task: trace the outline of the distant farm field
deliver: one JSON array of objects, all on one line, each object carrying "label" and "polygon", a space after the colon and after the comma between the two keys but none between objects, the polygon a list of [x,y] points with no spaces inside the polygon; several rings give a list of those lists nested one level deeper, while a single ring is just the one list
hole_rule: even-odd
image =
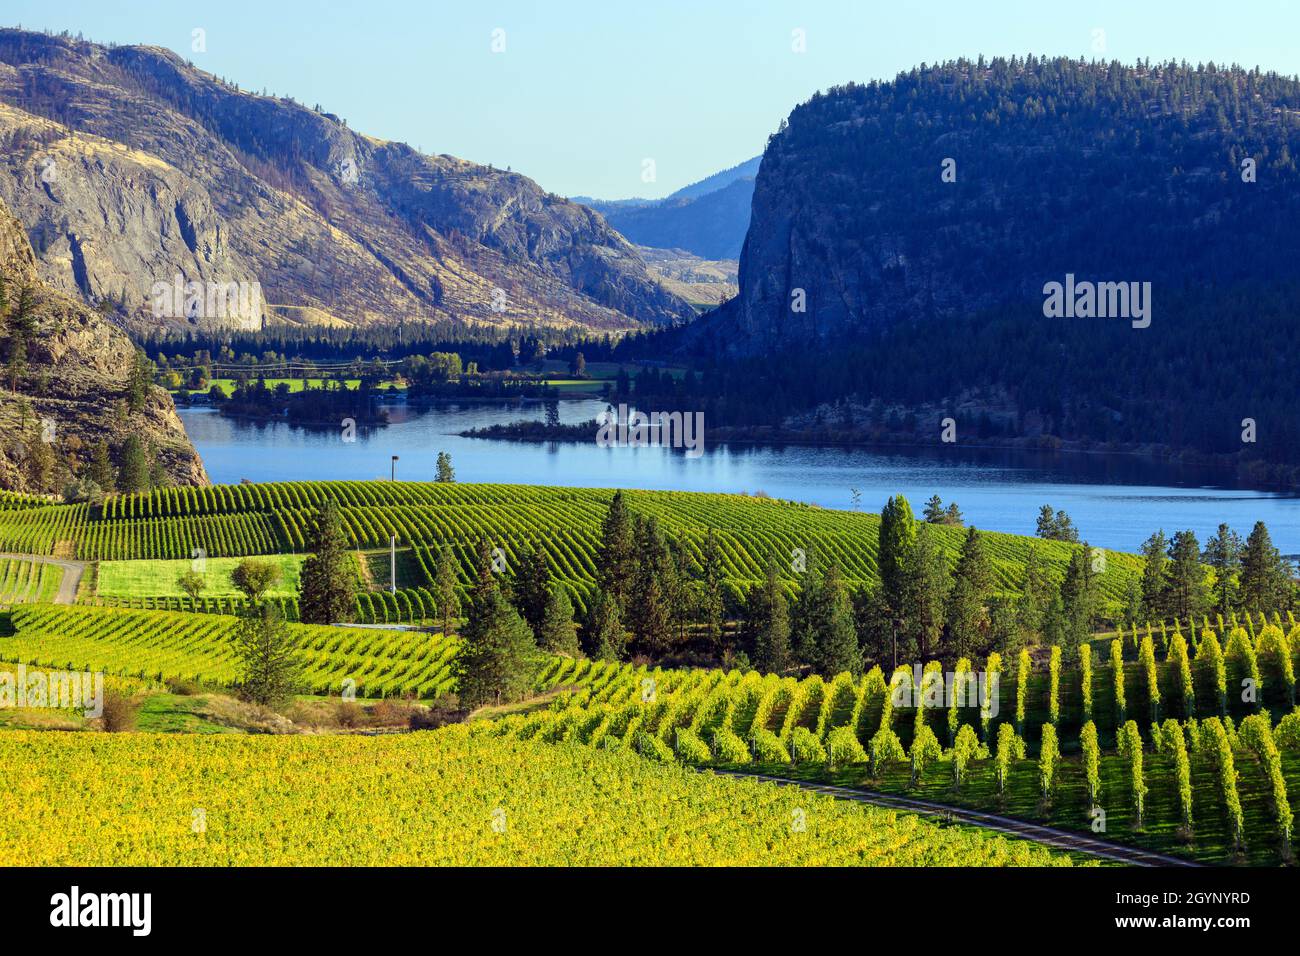
[{"label": "distant farm field", "polygon": [[[201,596],[211,598],[240,596],[241,592],[231,582],[230,574],[244,558],[206,558],[200,564],[189,560],[139,560],[105,561],[99,563],[97,595],[108,598],[132,598],[140,596],[181,597],[185,594],[176,581],[182,573],[193,568],[199,571],[207,584]],[[295,596],[298,590],[300,571],[305,555],[259,555],[255,559],[272,563],[279,569],[279,581],[268,591],[268,597]]]}]

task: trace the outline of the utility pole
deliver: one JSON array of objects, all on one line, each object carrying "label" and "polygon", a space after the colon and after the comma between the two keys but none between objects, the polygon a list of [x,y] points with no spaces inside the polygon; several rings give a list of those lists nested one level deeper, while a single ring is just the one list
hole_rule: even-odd
[{"label": "utility pole", "polygon": [[390,481],[395,482],[395,467],[396,463],[399,459],[399,456],[395,455],[391,455],[391,466]]},{"label": "utility pole", "polygon": [[396,586],[396,564],[395,549],[397,539],[395,535],[390,537],[390,593],[395,594],[397,589]]}]

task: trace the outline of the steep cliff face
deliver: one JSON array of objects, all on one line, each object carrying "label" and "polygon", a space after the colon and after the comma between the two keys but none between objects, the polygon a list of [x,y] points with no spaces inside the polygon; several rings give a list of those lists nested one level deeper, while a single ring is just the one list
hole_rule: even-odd
[{"label": "steep cliff face", "polygon": [[9,145],[0,159],[0,193],[32,235],[42,275],[52,286],[95,301],[108,300],[138,319],[151,318],[160,283],[259,284],[262,308],[248,295],[219,315],[181,315],[181,319],[256,325],[265,314],[283,318],[322,313],[348,323],[453,317],[496,324],[530,321],[617,329],[682,321],[692,314],[686,304],[656,284],[633,246],[592,211],[545,192],[524,176],[363,136],[332,115],[282,99],[251,94],[203,73],[168,51],[149,47],[116,48],[13,30],[0,31],[0,141]]},{"label": "steep cliff face", "polygon": [[[0,202],[0,275],[4,278],[11,311],[25,286],[33,298],[33,327],[26,339],[25,362],[12,392],[8,366],[13,344],[0,320],[0,350],[6,362],[0,384],[0,488],[33,492],[55,490],[62,479],[87,473],[96,444],[103,439],[112,455],[119,456],[129,435],[141,440],[169,480],[182,484],[207,484],[204,468],[187,437],[167,392],[151,386],[140,411],[130,413],[126,397],[134,347],[125,334],[78,299],[41,284],[38,261],[21,225]],[[35,460],[45,457],[45,487],[41,487]]]},{"label": "steep cliff face", "polygon": [[725,351],[749,354],[845,337],[863,339],[904,322],[965,316],[998,310],[1041,325],[1044,284],[1074,275],[1084,281],[1152,282],[1158,301],[1192,289],[1295,276],[1300,240],[1291,224],[1300,206],[1297,169],[1296,82],[1273,74],[1170,64],[1133,66],[1031,58],[922,67],[885,82],[836,88],[796,108],[768,144],[755,184],[750,225],[740,261],[738,296],[705,324]]}]

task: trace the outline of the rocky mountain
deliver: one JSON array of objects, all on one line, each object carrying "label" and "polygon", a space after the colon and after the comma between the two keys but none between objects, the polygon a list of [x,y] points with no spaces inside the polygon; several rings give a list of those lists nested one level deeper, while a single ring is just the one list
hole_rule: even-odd
[{"label": "rocky mountain", "polygon": [[1257,70],[1177,63],[1133,65],[1032,57],[954,62],[911,70],[890,81],[834,88],[797,107],[769,142],[757,176],[735,298],[686,328],[666,333],[693,361],[716,364],[715,421],[747,427],[826,431],[826,440],[940,441],[939,420],[952,418],[960,440],[1119,448],[1230,457],[1259,480],[1300,483],[1300,428],[1293,371],[1300,358],[1294,303],[1300,291],[1300,171],[1300,80]]},{"label": "rocky mountain", "polygon": [[681,249],[706,260],[733,260],[738,257],[749,222],[751,200],[760,158],[756,158],[682,188],[663,200],[631,200],[603,201],[583,197],[577,200],[600,212],[616,229],[636,244],[664,249]]},{"label": "rocky mountain", "polygon": [[352,324],[452,317],[502,325],[531,322],[608,329],[670,324],[690,317],[690,307],[655,282],[635,248],[594,211],[546,192],[522,175],[365,136],[334,115],[287,99],[254,94],[197,69],[172,52],[152,47],[107,47],[64,37],[0,29],[0,196],[28,229],[42,278],[52,287],[95,303],[106,301],[136,321],[156,318],[257,327],[263,319]]},{"label": "rocky mountain", "polygon": [[733,351],[752,352],[846,334],[859,335],[908,320],[1017,308],[1025,323],[1043,323],[1044,284],[1074,275],[1080,280],[1152,282],[1158,299],[1194,287],[1214,287],[1296,273],[1300,236],[1293,227],[1300,198],[1294,155],[1300,144],[1300,83],[1274,74],[1206,66],[1101,63],[1033,58],[951,63],[902,73],[893,81],[835,88],[796,108],[768,144],[755,184],[751,221],[741,258],[738,296],[716,323]]},{"label": "rocky mountain", "polygon": [[[39,492],[58,491],[69,477],[89,475],[96,447],[102,440],[110,457],[108,464],[116,472],[134,439],[156,479],[183,484],[207,484],[204,468],[188,439],[166,390],[146,384],[133,401],[130,376],[136,351],[125,333],[79,299],[42,284],[40,266],[22,226],[0,201],[0,278],[4,283],[6,306],[0,310],[0,418],[0,489]],[[21,361],[15,361],[15,315],[24,301],[31,326],[22,336]]]}]

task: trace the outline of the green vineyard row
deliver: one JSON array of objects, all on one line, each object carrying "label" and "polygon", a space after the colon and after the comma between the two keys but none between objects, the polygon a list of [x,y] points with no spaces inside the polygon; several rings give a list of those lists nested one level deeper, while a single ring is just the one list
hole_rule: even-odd
[{"label": "green vineyard row", "polygon": [[[200,552],[212,557],[305,552],[315,509],[328,498],[338,502],[350,546],[362,550],[387,547],[394,537],[401,547],[424,548],[446,545],[452,549],[463,585],[472,579],[474,550],[482,538],[501,549],[510,567],[524,548],[543,549],[554,577],[580,595],[594,578],[601,525],[613,491],[535,486],[344,481],[280,483],[161,489],[149,493],[108,498],[102,506],[53,505],[0,508],[0,551],[73,554],[84,560],[186,559]],[[795,581],[798,557],[837,563],[846,581],[860,583],[875,580],[879,517],[743,495],[633,491],[624,493],[633,512],[657,518],[666,534],[680,541],[690,559],[700,562],[702,543],[711,529],[718,537],[725,578],[733,596],[762,577],[766,564],[775,558],[787,581]],[[999,590],[1016,592],[1031,547],[1060,575],[1073,548],[1065,543],[990,532],[985,537]],[[1107,551],[1101,586],[1108,599],[1118,603],[1141,568],[1138,557]],[[965,530],[934,525],[938,541],[951,562],[955,561]]]}]

